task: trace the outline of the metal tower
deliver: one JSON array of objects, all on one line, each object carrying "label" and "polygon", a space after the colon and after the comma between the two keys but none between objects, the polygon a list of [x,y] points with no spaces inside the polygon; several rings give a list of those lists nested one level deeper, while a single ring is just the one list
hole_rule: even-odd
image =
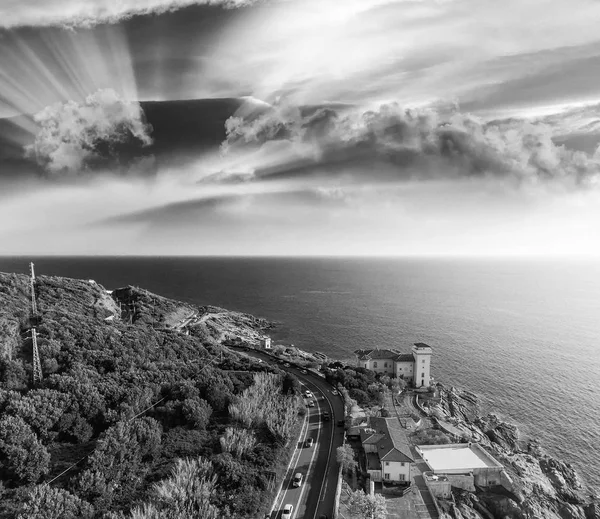
[{"label": "metal tower", "polygon": [[30,286],[31,298],[32,316],[35,320],[37,317],[37,308],[35,296],[35,275],[34,264],[32,261],[30,264]]},{"label": "metal tower", "polygon": [[33,381],[34,385],[41,382],[43,378],[39,353],[37,343],[36,325],[38,324],[38,314],[35,293],[35,277],[34,264],[30,262],[30,282],[31,298],[32,320],[31,318],[32,326],[31,330],[32,335]]},{"label": "metal tower", "polygon": [[32,333],[33,355],[33,381],[34,385],[38,384],[42,381],[43,377],[37,343],[37,338],[36,329],[32,327]]}]

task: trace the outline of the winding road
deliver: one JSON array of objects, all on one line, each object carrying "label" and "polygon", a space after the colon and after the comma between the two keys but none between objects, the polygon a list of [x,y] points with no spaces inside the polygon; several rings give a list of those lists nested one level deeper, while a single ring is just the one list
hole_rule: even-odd
[{"label": "winding road", "polygon": [[[269,516],[272,519],[279,519],[285,504],[292,504],[294,508],[291,519],[318,519],[323,513],[329,518],[333,518],[338,472],[338,465],[336,461],[336,448],[343,444],[344,428],[337,425],[337,420],[344,420],[344,407],[342,397],[331,392],[334,388],[320,376],[310,371],[304,372],[290,363],[290,367],[279,365],[280,368],[294,374],[303,386],[302,390],[310,390],[314,395],[315,406],[307,408],[308,412],[300,433],[300,439],[290,461],[285,477],[282,482]],[[274,357],[259,351],[234,347],[235,350],[243,349],[246,354],[272,364],[279,364]],[[294,475],[299,472],[303,474],[304,480],[300,487],[293,487],[292,482]],[[305,447],[305,440],[310,437],[314,438],[314,446]],[[330,421],[322,421],[322,412],[328,412],[331,417]]]}]

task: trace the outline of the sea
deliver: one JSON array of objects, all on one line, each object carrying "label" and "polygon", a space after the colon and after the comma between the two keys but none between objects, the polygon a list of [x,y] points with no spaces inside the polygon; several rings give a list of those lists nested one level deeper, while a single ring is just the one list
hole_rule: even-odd
[{"label": "sea", "polygon": [[263,317],[277,324],[271,336],[280,343],[293,344],[308,351],[320,351],[334,358],[354,362],[353,350],[374,347],[394,347],[409,352],[414,342],[425,342],[433,348],[432,375],[443,384],[462,388],[479,394],[483,409],[517,425],[525,437],[537,438],[550,454],[575,466],[589,490],[600,488],[600,261],[584,260],[509,259],[273,258],[74,257],[6,258],[0,258],[0,272],[28,272],[28,261],[34,261],[37,274],[93,279],[109,289],[133,284],[168,297],[200,305],[210,304]]}]

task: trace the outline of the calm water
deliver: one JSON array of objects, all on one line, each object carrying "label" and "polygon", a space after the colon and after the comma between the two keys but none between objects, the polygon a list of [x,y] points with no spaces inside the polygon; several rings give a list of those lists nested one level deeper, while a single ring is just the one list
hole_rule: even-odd
[{"label": "calm water", "polygon": [[[374,346],[403,348],[408,352],[413,342],[427,342],[434,348],[433,375],[438,381],[472,390],[483,397],[485,404],[519,426],[524,433],[537,436],[549,451],[563,461],[573,463],[590,485],[600,486],[600,264],[582,261],[464,260],[265,259],[129,258],[34,258],[37,273],[94,279],[108,288],[134,284],[169,297],[200,304],[212,304],[251,313],[281,323],[274,337],[306,349],[321,351],[335,357],[349,359],[355,349]],[[0,271],[26,272],[29,258],[0,258]]]}]

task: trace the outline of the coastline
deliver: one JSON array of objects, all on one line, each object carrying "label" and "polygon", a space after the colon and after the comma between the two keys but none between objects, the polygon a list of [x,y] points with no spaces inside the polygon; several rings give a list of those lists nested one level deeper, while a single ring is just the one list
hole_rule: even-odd
[{"label": "coastline", "polygon": [[[451,501],[440,499],[438,503],[445,517],[456,519],[464,517],[486,517],[486,511],[490,518],[502,513],[502,517],[529,518],[594,519],[600,517],[600,505],[599,498],[570,462],[559,460],[546,452],[543,446],[533,435],[522,435],[517,426],[504,420],[493,408],[483,412],[478,394],[436,382],[436,397],[423,403],[419,410],[435,427],[444,430],[444,424],[451,424],[446,430],[460,431],[465,434],[450,436],[457,442],[475,441],[502,464],[507,475],[504,496],[496,490],[485,490],[479,489],[475,492],[456,490]],[[296,347],[279,346],[269,353],[276,357],[300,365],[318,361],[313,354]],[[328,358],[329,363],[342,363],[336,359]],[[470,516],[472,512],[482,514]]]}]

